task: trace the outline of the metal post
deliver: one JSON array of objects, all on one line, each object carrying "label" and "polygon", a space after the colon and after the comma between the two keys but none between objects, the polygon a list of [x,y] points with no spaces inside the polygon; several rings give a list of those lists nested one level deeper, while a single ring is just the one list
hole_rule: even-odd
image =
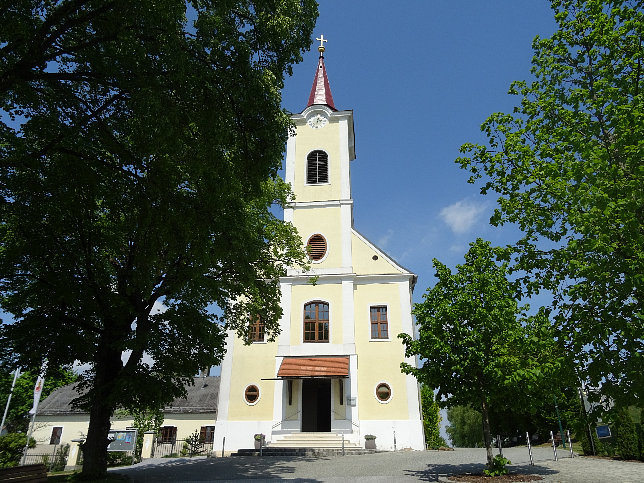
[{"label": "metal post", "polygon": [[395,428],[393,431],[393,439],[394,447],[394,451],[396,451],[396,437]]},{"label": "metal post", "polygon": [[570,452],[570,457],[573,458],[574,456],[572,444],[569,430],[566,431],[567,439],[569,444]]},{"label": "metal post", "polygon": [[564,435],[562,425],[559,411],[556,397],[557,396],[553,395],[555,406],[558,422],[558,423],[560,434],[562,441],[563,448],[566,449],[566,444],[564,439]]},{"label": "metal post", "polygon": [[502,458],[503,457],[502,446],[501,436],[497,434],[497,445],[499,450],[499,454]]},{"label": "metal post", "polygon": [[0,435],[2,435],[2,431],[4,430],[6,418],[8,413],[8,410],[10,406],[10,403],[15,385],[19,372],[20,368],[17,368],[15,372],[12,384],[10,391],[5,408],[1,424],[0,425]]},{"label": "metal post", "polygon": [[344,433],[342,433],[342,455],[345,456],[345,444]]},{"label": "metal post", "polygon": [[556,448],[555,440],[554,438],[553,431],[550,431],[554,456],[554,460],[557,461],[558,461],[557,453]]},{"label": "metal post", "polygon": [[260,439],[260,457],[263,456],[263,451],[264,441],[263,434],[262,437]]},{"label": "metal post", "polygon": [[25,446],[23,450],[23,455],[21,461],[21,465],[25,465],[26,464],[27,452],[29,448],[29,444],[31,437],[35,420],[35,415],[36,417],[35,411],[32,416],[28,431],[27,438]]},{"label": "metal post", "polygon": [[534,465],[532,452],[530,439],[529,434],[530,433],[526,432],[526,439],[529,453],[530,461],[530,465]]},{"label": "metal post", "polygon": [[224,457],[225,441],[225,435],[223,438],[222,445],[222,450],[221,455],[222,459]]}]

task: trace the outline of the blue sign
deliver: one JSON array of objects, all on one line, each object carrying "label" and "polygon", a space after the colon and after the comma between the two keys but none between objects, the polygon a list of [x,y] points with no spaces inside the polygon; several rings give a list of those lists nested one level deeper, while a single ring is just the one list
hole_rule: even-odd
[{"label": "blue sign", "polygon": [[110,442],[108,446],[108,451],[134,451],[136,443],[137,430],[110,430],[108,436]]},{"label": "blue sign", "polygon": [[596,426],[596,431],[598,438],[611,438],[611,434],[610,427],[607,425]]}]

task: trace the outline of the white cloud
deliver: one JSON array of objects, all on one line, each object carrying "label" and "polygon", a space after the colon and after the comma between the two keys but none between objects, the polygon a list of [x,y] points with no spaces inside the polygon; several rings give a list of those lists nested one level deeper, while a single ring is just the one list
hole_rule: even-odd
[{"label": "white cloud", "polygon": [[451,229],[455,234],[463,234],[469,231],[486,209],[485,203],[477,203],[465,200],[461,200],[443,208],[440,213],[442,219]]},{"label": "white cloud", "polygon": [[380,237],[376,242],[376,246],[384,250],[388,248],[389,243],[394,233],[392,229],[388,229],[385,234]]}]

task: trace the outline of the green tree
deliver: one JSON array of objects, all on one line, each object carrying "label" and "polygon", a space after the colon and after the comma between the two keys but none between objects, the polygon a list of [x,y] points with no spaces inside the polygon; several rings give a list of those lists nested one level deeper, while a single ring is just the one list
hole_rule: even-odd
[{"label": "green tree", "polygon": [[136,448],[134,454],[135,460],[140,461],[142,452],[144,433],[147,431],[153,431],[158,434],[160,429],[163,424],[164,418],[163,408],[158,407],[156,408],[147,408],[132,409],[131,414],[133,418],[133,427],[137,429],[137,433]]},{"label": "green tree", "polygon": [[[2,326],[2,344],[23,364],[37,364],[45,355],[53,366],[79,361],[90,366],[82,381],[83,396],[76,401],[91,414],[84,451],[83,476],[95,479],[105,473],[110,414],[117,408],[160,406],[183,394],[198,369],[217,364],[222,356],[226,328],[247,335],[249,313],[262,315],[268,335],[274,338],[281,313],[278,278],[288,266],[303,264],[307,257],[294,227],[277,219],[271,207],[288,202],[290,188],[277,176],[291,119],[280,107],[283,78],[309,45],[318,7],[313,0],[214,1],[156,0],[16,0],[0,12],[0,99],[4,115],[0,121],[0,305],[16,322]],[[213,304],[226,309],[224,319],[210,309]]]},{"label": "green tree", "polygon": [[541,311],[534,317],[525,317],[524,309],[518,305],[516,287],[508,279],[508,262],[496,264],[495,257],[504,253],[480,238],[471,243],[463,265],[457,265],[455,273],[434,258],[437,283],[423,295],[423,302],[415,305],[413,312],[417,320],[419,336],[416,341],[410,335],[400,334],[405,346],[406,357],[418,355],[423,359],[423,364],[419,369],[402,362],[403,372],[415,375],[420,382],[438,390],[437,398],[444,407],[462,405],[481,408],[484,442],[487,449],[488,465],[493,466],[489,412],[493,406],[508,407],[530,407],[530,398],[546,381],[552,382],[556,373],[563,370],[561,360],[557,355],[548,320]]},{"label": "green tree", "polygon": [[481,125],[489,145],[464,144],[460,150],[468,156],[456,161],[472,173],[470,182],[482,181],[481,193],[497,194],[499,207],[491,219],[492,224],[516,223],[526,235],[514,245],[519,269],[525,271],[525,285],[529,294],[545,288],[554,294],[555,308],[553,315],[565,339],[567,352],[575,361],[580,373],[591,386],[602,388],[601,393],[622,405],[631,405],[644,398],[644,165],[641,154],[644,144],[644,13],[640,0],[551,0],[558,29],[551,37],[534,39],[533,82],[513,82],[509,93],[520,97],[512,114],[494,113]]},{"label": "green tree", "polygon": [[421,385],[421,402],[426,446],[431,449],[437,449],[442,446],[447,445],[440,434],[440,424],[442,419],[440,413],[440,408],[435,398],[434,393],[430,388],[425,385]]},{"label": "green tree", "polygon": [[447,411],[447,417],[450,424],[445,428],[451,440],[452,444],[456,447],[470,448],[483,446],[483,429],[481,412],[467,406],[459,406],[450,407]]},{"label": "green tree", "polygon": [[[34,388],[40,368],[35,368],[21,373],[16,381],[5,423],[8,432],[26,432],[30,419],[29,411],[33,405],[33,398]],[[41,394],[41,402],[49,396],[55,389],[77,381],[78,375],[65,367],[49,367],[45,376],[45,382]],[[3,411],[11,389],[15,371],[8,370],[0,366],[0,406]]]},{"label": "green tree", "polygon": [[[18,465],[23,454],[23,452],[26,442],[28,436],[24,433],[8,433],[0,437],[0,468],[11,467]],[[36,442],[32,437],[30,440],[29,448],[35,447]]]},{"label": "green tree", "polygon": [[636,428],[627,408],[622,407],[616,411],[614,421],[616,436],[616,451],[622,459],[636,459],[639,457],[638,438]]}]

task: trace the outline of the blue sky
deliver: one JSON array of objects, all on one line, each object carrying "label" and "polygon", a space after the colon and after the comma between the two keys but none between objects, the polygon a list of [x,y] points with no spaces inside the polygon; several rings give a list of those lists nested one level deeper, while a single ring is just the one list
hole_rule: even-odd
[{"label": "blue sky", "polygon": [[[326,40],[325,64],[336,108],[355,111],[356,158],[352,163],[352,182],[355,228],[405,266],[419,275],[413,301],[420,302],[425,289],[434,283],[432,257],[450,266],[461,263],[471,241],[480,236],[500,246],[518,239],[519,232],[512,227],[494,228],[488,222],[496,203],[494,197],[480,195],[478,187],[467,183],[468,174],[454,163],[464,142],[484,142],[479,126],[492,112],[510,112],[519,99],[507,93],[511,81],[529,79],[534,36],[550,37],[556,27],[549,2],[538,0],[473,0],[385,2],[380,0],[367,2],[345,2],[321,0],[315,38],[323,34]],[[291,112],[301,112],[306,106],[317,63],[319,41],[315,43],[285,83],[282,105]]]}]

